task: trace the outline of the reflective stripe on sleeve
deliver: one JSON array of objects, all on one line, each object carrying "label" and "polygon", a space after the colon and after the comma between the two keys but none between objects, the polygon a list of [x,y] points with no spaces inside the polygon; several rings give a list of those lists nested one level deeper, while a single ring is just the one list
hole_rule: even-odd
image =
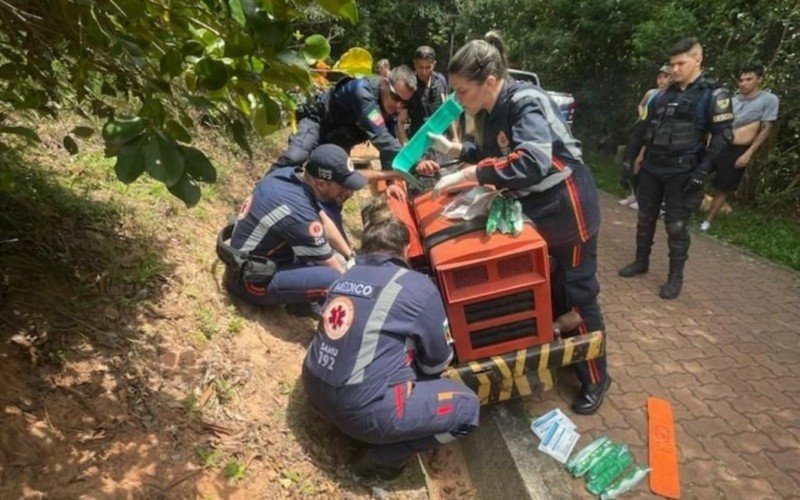
[{"label": "reflective stripe on sleeve", "polygon": [[379,340],[380,332],[384,325],[390,310],[403,287],[396,282],[409,270],[400,268],[382,290],[375,301],[375,305],[366,323],[359,350],[353,369],[346,383],[348,385],[360,384],[364,379],[365,368],[373,361]]},{"label": "reflective stripe on sleeve", "polygon": [[264,238],[273,226],[292,213],[290,208],[286,205],[282,204],[268,213],[263,217],[259,221],[243,245],[239,250],[243,252],[252,252]]}]

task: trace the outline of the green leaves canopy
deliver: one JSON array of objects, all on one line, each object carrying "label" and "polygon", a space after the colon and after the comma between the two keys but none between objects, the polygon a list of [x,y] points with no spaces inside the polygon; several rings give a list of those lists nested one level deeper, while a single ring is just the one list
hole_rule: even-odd
[{"label": "green leaves canopy", "polygon": [[[309,64],[329,58],[331,50],[327,38],[311,31],[315,22],[357,22],[358,14],[354,0],[172,0],[168,2],[132,0],[31,0],[24,2],[0,2],[0,123],[0,143],[4,136],[17,135],[32,143],[41,142],[33,126],[40,114],[55,115],[60,109],[73,109],[86,118],[99,117],[106,121],[102,135],[108,156],[116,156],[115,171],[121,182],[132,183],[145,172],[168,186],[170,192],[191,206],[199,201],[199,183],[216,181],[216,170],[203,152],[189,146],[195,121],[229,132],[246,153],[251,153],[249,134],[269,135],[283,126],[286,110],[293,108],[291,92],[309,92],[313,89]],[[81,124],[61,141],[68,152],[77,154],[80,140],[92,140],[94,128]]]}]

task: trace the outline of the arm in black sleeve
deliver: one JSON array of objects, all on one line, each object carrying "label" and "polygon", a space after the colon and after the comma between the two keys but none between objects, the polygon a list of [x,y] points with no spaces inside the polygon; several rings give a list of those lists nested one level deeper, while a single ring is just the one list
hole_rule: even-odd
[{"label": "arm in black sleeve", "polygon": [[382,170],[390,170],[392,162],[395,157],[402,147],[399,142],[389,131],[378,104],[372,95],[366,91],[362,91],[363,93],[358,96],[359,100],[360,111],[357,126],[364,132],[375,147],[379,150]]},{"label": "arm in black sleeve", "polygon": [[645,136],[648,128],[656,118],[656,102],[660,100],[661,94],[650,100],[641,117],[634,125],[627,145],[623,155],[623,164],[627,164],[632,165],[639,153],[646,144]]},{"label": "arm in black sleeve", "polygon": [[729,147],[733,137],[732,124],[734,116],[732,109],[730,92],[725,87],[720,87],[713,91],[709,104],[709,120],[711,137],[706,152],[696,170],[696,174],[704,178],[710,171],[715,161],[724,150]]}]

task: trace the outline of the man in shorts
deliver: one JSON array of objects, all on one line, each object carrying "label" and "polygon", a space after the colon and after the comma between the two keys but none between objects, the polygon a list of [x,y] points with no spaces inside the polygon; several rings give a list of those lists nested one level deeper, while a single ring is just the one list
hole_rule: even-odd
[{"label": "man in shorts", "polygon": [[708,231],[715,216],[725,202],[728,195],[736,191],[747,167],[750,163],[754,154],[765,142],[769,136],[771,128],[778,117],[779,98],[767,90],[761,90],[764,70],[762,66],[749,66],[742,69],[739,73],[738,83],[739,91],[732,99],[734,115],[732,144],[716,160],[716,176],[713,185],[716,191],[706,220],[700,224],[700,230],[704,232]]}]

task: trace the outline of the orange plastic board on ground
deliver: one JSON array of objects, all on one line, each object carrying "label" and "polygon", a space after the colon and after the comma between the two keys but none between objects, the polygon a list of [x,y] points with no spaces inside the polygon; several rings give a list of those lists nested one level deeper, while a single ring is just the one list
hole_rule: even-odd
[{"label": "orange plastic board on ground", "polygon": [[651,397],[647,400],[649,423],[648,427],[649,465],[651,469],[650,476],[650,487],[653,493],[666,497],[675,499],[680,498],[680,485],[677,450],[672,409],[670,403],[665,400]]}]

